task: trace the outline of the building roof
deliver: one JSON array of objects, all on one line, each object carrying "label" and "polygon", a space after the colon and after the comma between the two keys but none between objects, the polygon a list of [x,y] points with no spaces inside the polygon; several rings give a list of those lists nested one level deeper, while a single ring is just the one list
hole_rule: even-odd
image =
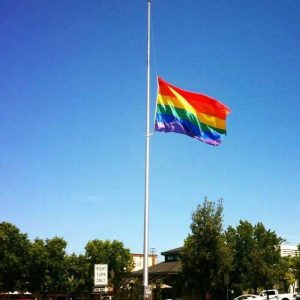
[{"label": "building roof", "polygon": [[184,247],[177,247],[179,248],[175,248],[161,253],[161,255],[165,255],[163,256],[174,254],[179,254],[183,248]]},{"label": "building roof", "polygon": [[[148,268],[148,272],[150,275],[161,274],[178,274],[178,272],[181,272],[181,261],[175,261],[173,262],[162,262],[152,266]],[[133,274],[138,275],[142,275],[143,273],[143,269],[133,272]]]}]

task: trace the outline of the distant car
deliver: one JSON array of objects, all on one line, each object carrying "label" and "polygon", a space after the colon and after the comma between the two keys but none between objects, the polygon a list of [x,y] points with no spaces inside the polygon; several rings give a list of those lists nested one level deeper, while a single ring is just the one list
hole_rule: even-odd
[{"label": "distant car", "polygon": [[262,300],[265,298],[257,295],[251,294],[243,294],[245,295],[241,295],[233,299],[236,300],[240,300],[253,299]]}]

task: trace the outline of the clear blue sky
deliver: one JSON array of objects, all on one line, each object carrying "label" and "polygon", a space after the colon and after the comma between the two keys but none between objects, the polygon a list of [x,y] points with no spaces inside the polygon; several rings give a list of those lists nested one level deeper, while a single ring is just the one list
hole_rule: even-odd
[{"label": "clear blue sky", "polygon": [[[0,0],[0,220],[13,223],[31,238],[61,236],[68,242],[68,252],[82,253],[87,242],[92,239],[118,239],[133,252],[142,252],[143,234],[146,79],[146,58],[147,2],[142,0],[119,1],[115,0],[82,1],[76,0],[22,1]],[[150,247],[156,248],[157,253],[182,245],[189,231],[192,213],[205,196],[212,200],[224,199],[224,227],[237,225],[240,219],[249,221],[254,224],[259,221],[292,244],[300,244],[300,135],[300,1],[281,0],[221,1],[152,0],[152,13],[151,112],[153,116],[156,93],[156,73],[173,84],[185,89],[206,94],[218,99],[230,107],[232,112],[228,119],[228,133],[220,147],[213,147],[183,135],[155,133],[151,138],[150,235]]]}]

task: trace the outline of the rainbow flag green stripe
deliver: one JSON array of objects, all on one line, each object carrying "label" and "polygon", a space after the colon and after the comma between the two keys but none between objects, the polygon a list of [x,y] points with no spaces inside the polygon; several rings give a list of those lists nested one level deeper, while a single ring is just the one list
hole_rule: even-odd
[{"label": "rainbow flag green stripe", "polygon": [[183,120],[192,124],[195,126],[200,126],[203,131],[210,131],[212,130],[217,132],[221,134],[226,134],[226,129],[222,129],[211,126],[205,124],[200,121],[199,120],[196,115],[183,109],[172,106],[166,105],[157,104],[157,114],[166,115],[172,115],[178,119],[179,120]]}]

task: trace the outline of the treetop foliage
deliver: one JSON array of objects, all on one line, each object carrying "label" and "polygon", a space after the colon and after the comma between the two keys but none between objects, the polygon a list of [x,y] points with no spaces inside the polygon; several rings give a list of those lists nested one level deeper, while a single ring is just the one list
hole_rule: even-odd
[{"label": "treetop foliage", "polygon": [[187,289],[191,293],[198,299],[205,299],[207,294],[221,295],[220,299],[224,298],[225,281],[229,284],[229,288],[232,288],[240,293],[244,290],[256,292],[260,288],[271,288],[276,283],[282,283],[285,287],[296,278],[300,278],[300,256],[289,260],[280,256],[280,246],[285,240],[277,235],[275,232],[268,229],[260,222],[254,225],[245,220],[241,220],[236,228],[229,226],[224,232],[223,227],[223,205],[222,201],[215,202],[204,199],[203,203],[198,205],[196,209],[192,214],[192,222],[190,226],[191,232],[185,240],[182,252],[182,258],[183,280]]},{"label": "treetop foliage", "polygon": [[93,287],[93,269],[95,263],[107,263],[109,267],[110,284],[114,285],[116,290],[121,283],[123,275],[131,271],[133,264],[129,249],[125,248],[122,242],[116,241],[105,241],[97,240],[89,241],[86,246],[84,255],[68,254],[66,251],[67,243],[62,237],[54,237],[50,239],[43,239],[37,238],[32,241],[29,240],[26,234],[21,233],[17,227],[12,224],[3,221],[0,225],[0,291],[24,291],[28,290],[45,296],[49,293],[54,292],[76,293],[83,294],[85,293],[90,294]]},{"label": "treetop foliage", "polygon": [[[281,284],[285,290],[296,279],[300,279],[300,255],[293,257],[280,257],[280,246],[285,240],[259,222],[253,225],[248,220],[240,220],[236,227],[230,226],[224,230],[223,225],[223,205],[222,200],[215,202],[204,199],[203,203],[199,204],[191,217],[190,232],[186,238],[181,253],[182,271],[177,282],[196,299],[206,299],[207,295],[213,295],[215,299],[224,299],[225,287],[235,290],[237,295],[244,290],[251,292],[257,292],[259,288],[269,288],[276,284]],[[122,242],[115,240],[103,240],[95,239],[88,242],[85,247],[85,253],[78,255],[74,253],[70,254],[66,252],[67,243],[62,237],[55,237],[48,239],[37,238],[32,241],[13,224],[3,221],[0,225],[0,291],[30,291],[41,295],[46,299],[48,293],[59,292],[80,296],[90,295],[93,288],[93,282],[94,264],[108,264],[108,273],[109,285],[114,287],[115,294],[121,286],[128,286],[128,278],[133,267],[133,259],[128,248],[125,248]]]}]

